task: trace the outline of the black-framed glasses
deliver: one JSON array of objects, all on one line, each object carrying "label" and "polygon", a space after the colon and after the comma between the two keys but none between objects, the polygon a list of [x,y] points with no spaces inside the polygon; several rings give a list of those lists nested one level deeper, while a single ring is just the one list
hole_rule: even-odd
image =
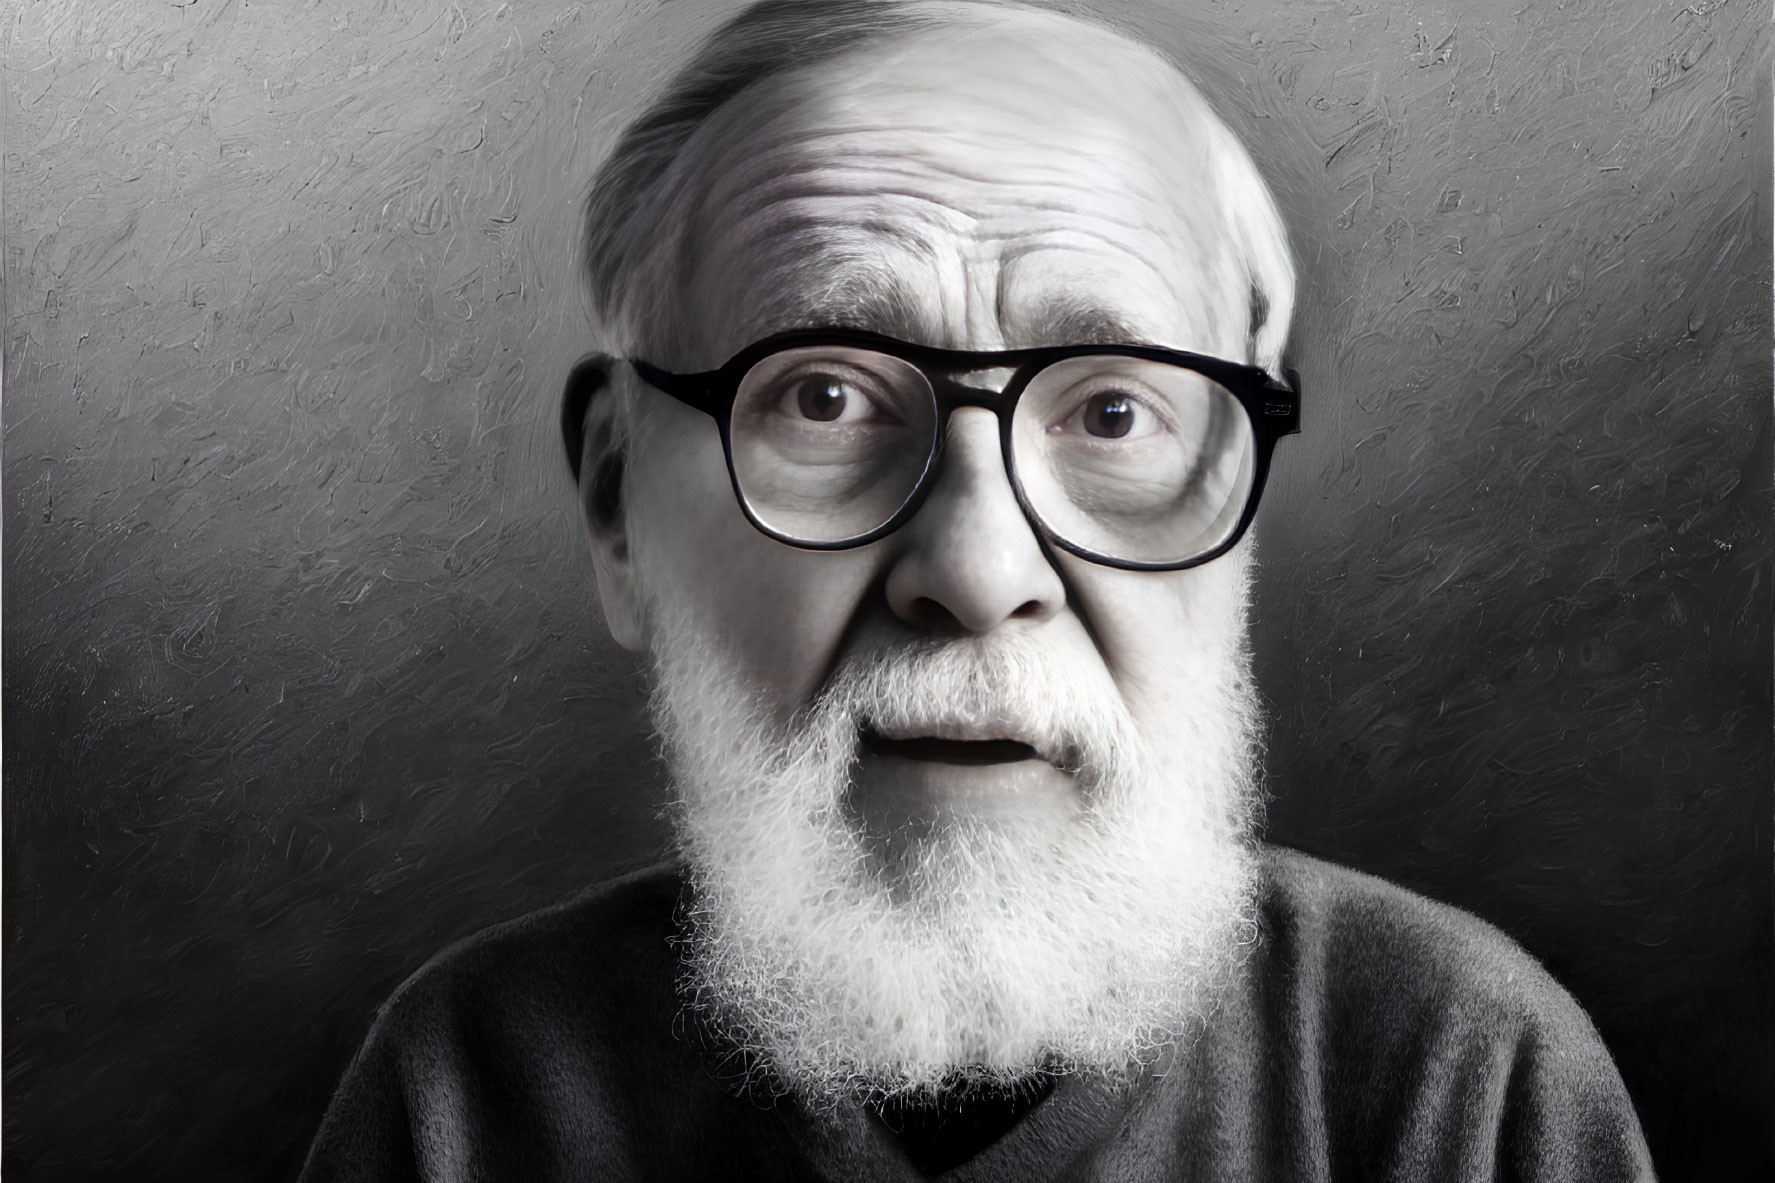
[{"label": "black-framed glasses", "polygon": [[[792,331],[752,344],[715,371],[674,375],[637,359],[630,363],[647,383],[717,420],[735,494],[746,517],[766,535],[793,546],[820,550],[856,547],[881,539],[910,519],[927,495],[941,464],[950,416],[958,407],[978,406],[997,414],[1006,472],[1026,517],[1052,544],[1086,560],[1129,570],[1173,570],[1195,566],[1223,554],[1241,538],[1255,514],[1276,439],[1299,430],[1298,379],[1281,385],[1259,367],[1148,345],[1074,345],[987,352],[935,349],[872,333],[837,329]],[[1012,375],[997,389],[964,384],[959,377],[1008,370]]]}]

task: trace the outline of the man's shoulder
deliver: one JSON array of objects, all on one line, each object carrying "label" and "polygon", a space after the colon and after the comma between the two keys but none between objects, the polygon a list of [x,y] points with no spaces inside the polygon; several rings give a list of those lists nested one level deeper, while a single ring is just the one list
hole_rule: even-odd
[{"label": "man's shoulder", "polygon": [[1589,1021],[1564,988],[1517,942],[1482,918],[1380,878],[1283,847],[1266,847],[1262,856],[1264,937],[1293,975],[1314,981],[1336,995],[1366,990],[1387,1001],[1390,1019],[1409,1006],[1435,1015],[1444,1021],[1471,1021],[1495,1030],[1531,1025],[1576,1026],[1588,1036]]},{"label": "man's shoulder", "polygon": [[1263,853],[1262,936],[1248,1009],[1234,1025],[1247,1036],[1265,1031],[1284,1094],[1320,1096],[1325,1124],[1344,1133],[1332,1143],[1332,1157],[1391,1166],[1372,1177],[1482,1177],[1492,1164],[1508,1163],[1520,1178],[1642,1179],[1651,1171],[1632,1108],[1606,1048],[1581,1006],[1525,949],[1485,920],[1380,879],[1281,847]]},{"label": "man's shoulder", "polygon": [[736,1143],[736,1107],[701,1060],[698,1042],[679,1030],[677,917],[681,880],[675,867],[664,863],[611,880],[557,905],[487,928],[445,949],[412,975],[384,1004],[334,1096],[306,1166],[305,1180],[456,1178],[709,1178],[707,1153]]},{"label": "man's shoulder", "polygon": [[450,945],[412,974],[384,1003],[378,1025],[401,1027],[460,1022],[457,1015],[472,1015],[476,1022],[518,1021],[526,1025],[574,1011],[624,1011],[637,1003],[670,997],[677,959],[672,942],[681,881],[675,863],[661,862],[613,877],[558,903],[488,927]]},{"label": "man's shoulder", "polygon": [[670,927],[682,884],[676,861],[666,860],[626,870],[604,879],[568,898],[478,931],[446,948],[427,966],[442,969],[457,965],[470,966],[490,958],[543,956],[566,949],[594,949],[611,943],[652,942]]},{"label": "man's shoulder", "polygon": [[1468,911],[1430,898],[1385,879],[1284,847],[1266,846],[1261,857],[1265,917],[1268,927],[1284,929],[1289,939],[1303,943],[1302,953],[1333,958],[1382,956],[1391,963],[1405,963],[1431,976],[1429,984],[1440,985],[1445,973],[1474,988],[1510,993],[1558,987],[1536,960],[1497,927]]},{"label": "man's shoulder", "polygon": [[618,1121],[626,1080],[671,1056],[670,1027],[676,960],[671,934],[679,881],[671,866],[656,866],[613,879],[561,903],[488,928],[443,950],[412,975],[383,1005],[331,1103],[304,1172],[308,1181],[456,1177],[558,1178],[572,1175],[553,1169],[560,1154],[580,1154],[598,1175],[631,1175]]}]

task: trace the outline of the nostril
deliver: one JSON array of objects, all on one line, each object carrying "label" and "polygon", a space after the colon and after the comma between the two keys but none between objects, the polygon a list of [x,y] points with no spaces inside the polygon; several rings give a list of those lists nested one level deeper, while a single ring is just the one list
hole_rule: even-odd
[{"label": "nostril", "polygon": [[1039,600],[1032,599],[1026,601],[1014,610],[1011,615],[1018,618],[1030,618],[1043,616],[1045,610],[1043,604]]},{"label": "nostril", "polygon": [[937,600],[927,596],[918,596],[911,602],[911,608],[914,619],[913,623],[929,627],[934,626],[948,627],[958,625],[959,621],[952,612]]}]

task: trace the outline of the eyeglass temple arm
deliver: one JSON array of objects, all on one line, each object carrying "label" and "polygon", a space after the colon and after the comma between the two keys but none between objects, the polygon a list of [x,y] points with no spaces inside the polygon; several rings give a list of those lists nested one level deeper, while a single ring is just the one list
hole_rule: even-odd
[{"label": "eyeglass temple arm", "polygon": [[1265,396],[1262,405],[1264,422],[1276,437],[1300,433],[1300,402],[1301,384],[1298,371],[1290,367],[1284,367],[1285,383],[1271,378],[1261,391]]},{"label": "eyeglass temple arm", "polygon": [[686,375],[667,372],[640,360],[631,360],[631,364],[644,381],[692,408],[720,418],[730,401],[720,393],[717,380],[722,371],[711,371]]}]

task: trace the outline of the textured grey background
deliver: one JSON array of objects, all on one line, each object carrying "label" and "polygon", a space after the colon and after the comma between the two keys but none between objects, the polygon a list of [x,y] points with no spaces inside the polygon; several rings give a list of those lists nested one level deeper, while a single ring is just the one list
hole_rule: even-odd
[{"label": "textured grey background", "polygon": [[[725,8],[682,1],[585,3],[13,0],[6,10],[4,223],[5,1159],[15,1180],[287,1177],[376,1002],[441,944],[657,851],[656,788],[630,663],[603,638],[551,417],[582,314],[570,268],[574,203],[613,130]],[[1749,0],[1458,4],[1283,0],[1117,7],[1101,4],[1187,61],[1274,179],[1294,226],[1306,284],[1297,355],[1308,388],[1305,436],[1285,443],[1261,521],[1260,664],[1273,716],[1272,834],[1476,910],[1522,939],[1587,1005],[1622,1064],[1667,1179],[1762,1176],[1771,1166],[1770,107],[1766,3]]]}]

